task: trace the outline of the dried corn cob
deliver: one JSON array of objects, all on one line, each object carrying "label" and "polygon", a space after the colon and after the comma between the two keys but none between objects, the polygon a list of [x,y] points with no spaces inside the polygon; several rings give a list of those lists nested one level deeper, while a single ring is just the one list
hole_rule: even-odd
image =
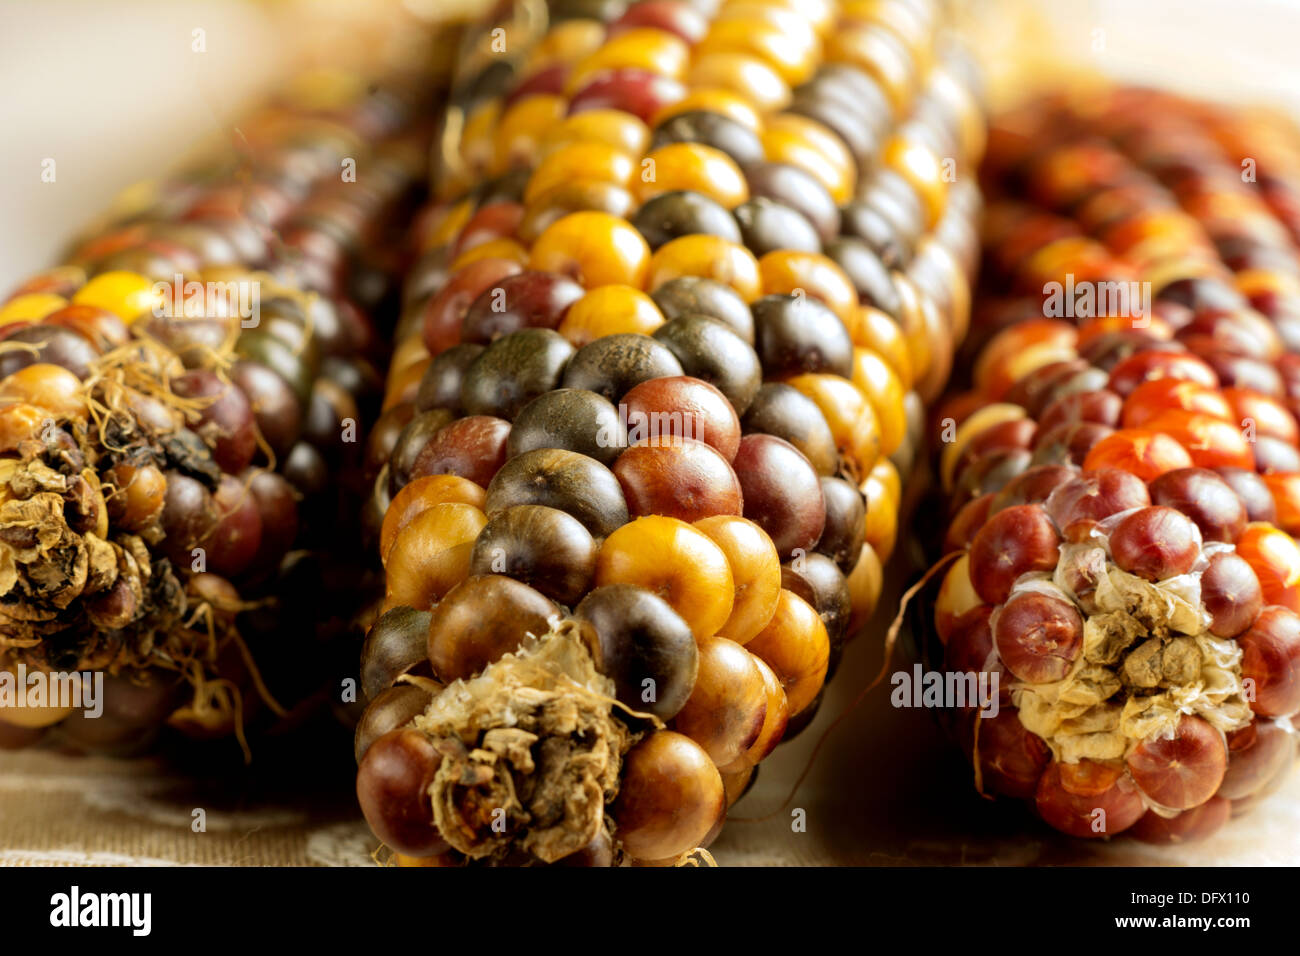
[{"label": "dried corn cob", "polygon": [[1076,837],[1127,833],[1155,843],[1202,838],[1274,787],[1292,765],[1296,747],[1291,717],[1300,711],[1300,549],[1295,542],[1300,438],[1293,401],[1297,251],[1268,200],[1300,185],[1278,166],[1267,189],[1243,177],[1242,157],[1225,150],[1205,107],[1152,91],[1120,89],[1079,106],[1064,99],[1037,101],[994,126],[986,170],[989,297],[973,327],[973,390],[952,397],[938,414],[947,434],[939,466],[951,510],[944,551],[959,552],[939,591],[934,624],[949,674],[997,677],[1001,708],[964,708],[953,719],[982,791],[1032,800],[1045,822]]},{"label": "dried corn cob", "polygon": [[711,841],[763,757],[810,719],[843,643],[872,612],[897,525],[900,471],[920,430],[922,400],[938,395],[967,322],[978,194],[968,171],[983,149],[983,123],[966,60],[940,38],[936,5],[920,0],[876,2],[574,3],[509,8],[467,53],[438,204],[416,226],[423,253],[411,274],[382,416],[366,454],[376,482],[367,512],[386,572],[387,598],[362,651],[362,682],[371,702],[357,732],[358,798],[372,829],[406,863],[670,862]]},{"label": "dried corn cob", "polygon": [[[384,225],[419,196],[429,135],[414,125],[426,110],[427,81],[399,77],[368,89],[365,77],[322,73],[301,78],[283,97],[242,125],[244,146],[148,189],[134,189],[106,224],[74,246],[64,263],[23,283],[0,307],[0,664],[8,676],[59,671],[103,672],[102,716],[69,706],[7,706],[0,713],[0,738],[6,747],[34,743],[52,729],[63,747],[124,750],[150,739],[165,721],[194,736],[243,735],[242,722],[269,693],[260,684],[245,636],[265,669],[276,662],[275,648],[313,640],[303,628],[325,616],[283,614],[293,579],[330,573],[299,550],[320,543],[361,456],[355,433],[366,407],[378,402],[378,374],[368,358],[382,341],[364,309],[381,305],[395,265],[378,244]],[[277,687],[290,703],[309,690],[285,682]]]}]

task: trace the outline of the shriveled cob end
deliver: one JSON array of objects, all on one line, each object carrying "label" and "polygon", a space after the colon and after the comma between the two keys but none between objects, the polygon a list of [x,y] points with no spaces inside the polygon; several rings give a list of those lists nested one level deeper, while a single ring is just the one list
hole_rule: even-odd
[{"label": "shriveled cob end", "polygon": [[[263,532],[263,505],[282,508],[298,494],[284,478],[262,467],[237,476],[253,463],[255,423],[246,397],[224,372],[202,367],[187,371],[174,350],[145,334],[134,335],[116,314],[76,303],[104,326],[126,333],[122,342],[99,354],[87,340],[71,340],[64,326],[37,324],[6,340],[9,362],[23,365],[0,382],[6,433],[0,525],[4,558],[3,639],[7,663],[47,671],[102,671],[153,687],[161,709],[183,703],[177,680],[188,680],[196,690],[192,701],[178,717],[208,731],[229,729],[240,692],[217,680],[222,651],[233,651],[235,615],[246,606],[230,581],[255,563]],[[268,510],[264,558],[273,567],[279,558],[273,542],[294,532],[270,522],[285,517]],[[69,714],[65,708],[49,708],[40,717],[56,723]],[[229,367],[232,353],[212,350],[217,367]],[[231,472],[224,472],[215,453],[219,447]],[[11,716],[32,721],[35,713]]]},{"label": "shriveled cob end", "polygon": [[[388,596],[362,650],[363,684],[372,701],[357,731],[358,796],[373,830],[405,864],[420,860],[503,863],[673,864],[710,843],[768,752],[810,722],[845,642],[871,615],[896,533],[901,481],[919,434],[921,401],[941,389],[968,315],[978,196],[967,170],[982,148],[982,118],[962,58],[938,39],[936,11],[928,2],[854,6],[777,2],[725,5],[703,14],[690,3],[658,0],[613,11],[607,26],[552,3],[553,24],[532,45],[515,41],[509,65],[488,38],[471,49],[439,193],[447,199],[415,228],[424,253],[411,275],[384,407],[371,447],[373,536],[385,565]],[[562,647],[568,678],[533,670]],[[490,695],[504,715],[482,719],[474,687]]]},{"label": "shriveled cob end", "polygon": [[[973,391],[952,398],[937,414],[947,433],[939,468],[953,513],[944,548],[962,552],[943,582],[934,619],[950,672],[997,674],[1002,688],[1000,712],[963,714],[957,725],[982,790],[1033,800],[1047,823],[1074,836],[1099,837],[1127,832],[1157,843],[1202,838],[1278,784],[1293,763],[1296,736],[1290,719],[1300,710],[1300,607],[1294,589],[1300,558],[1291,521],[1298,430],[1288,400],[1288,318],[1276,299],[1246,295],[1262,285],[1281,289],[1300,267],[1288,239],[1210,138],[1197,107],[1139,92],[1119,92],[1078,114],[1062,103],[1040,103],[1010,121],[1014,135],[996,135],[987,178],[996,198],[987,224],[991,272],[1000,293],[976,323]],[[1075,312],[1082,300],[1067,292],[1071,313],[1051,312],[1069,286],[1092,294],[1131,282],[1151,298]]]},{"label": "shriveled cob end", "polygon": [[[63,265],[31,278],[0,306],[0,666],[9,671],[103,673],[102,715],[92,719],[67,706],[5,706],[0,723],[28,729],[7,743],[32,743],[53,726],[63,747],[127,750],[155,734],[164,720],[197,737],[236,734],[261,705],[282,714],[241,636],[267,628],[285,638],[309,625],[285,619],[271,625],[289,551],[315,545],[328,468],[337,468],[341,491],[358,444],[348,434],[359,427],[373,370],[363,355],[375,342],[368,318],[343,295],[361,235],[401,209],[422,173],[419,155],[403,137],[418,98],[405,102],[400,88],[383,97],[376,90],[313,115],[276,112],[278,122],[249,126],[253,147],[245,162],[191,179],[184,173],[154,190],[153,201],[77,244]],[[373,174],[349,193],[332,187],[334,149],[358,147],[362,131],[382,139],[368,154]],[[255,214],[241,208],[248,189],[262,201]],[[370,275],[372,295],[383,296],[381,270]]]},{"label": "shriveled cob end", "polygon": [[[554,620],[553,627],[534,642],[488,665],[479,675],[446,688],[412,724],[431,739],[440,761],[429,787],[434,824],[451,847],[472,860],[521,851],[547,863],[556,862],[595,842],[608,842],[603,805],[616,794],[623,758],[638,737],[610,712],[617,690],[613,682],[597,670],[586,638],[573,623]],[[462,741],[480,736],[477,747],[470,748]]]},{"label": "shriveled cob end", "polygon": [[[129,347],[91,361],[85,383],[61,366],[38,362],[6,380],[4,417],[13,427],[6,450],[15,456],[0,462],[0,533],[3,537],[4,640],[9,648],[23,648],[34,665],[52,667],[70,660],[93,670],[111,665],[142,666],[155,646],[164,646],[186,617],[185,587],[167,557],[149,552],[163,541],[164,470],[177,470],[215,487],[220,471],[203,445],[176,438],[184,407],[196,411],[188,400],[154,389],[155,397],[131,385],[156,386],[160,381]],[[43,403],[65,385],[56,410]],[[154,420],[137,419],[136,410],[147,403]]]}]

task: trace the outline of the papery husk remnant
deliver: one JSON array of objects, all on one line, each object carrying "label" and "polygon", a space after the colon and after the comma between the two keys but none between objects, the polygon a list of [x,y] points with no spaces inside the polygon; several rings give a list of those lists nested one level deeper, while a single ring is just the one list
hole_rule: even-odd
[{"label": "papery husk remnant", "polygon": [[[188,591],[189,574],[149,548],[164,538],[159,516],[129,532],[110,525],[108,500],[117,490],[100,478],[117,464],[181,471],[214,489],[221,474],[208,449],[180,428],[186,419],[193,419],[207,400],[186,398],[171,391],[171,376],[185,370],[163,343],[141,338],[99,357],[81,387],[86,417],[50,414],[36,435],[20,441],[12,457],[0,459],[0,667],[22,662],[45,669],[102,670],[135,678],[152,668],[181,673],[194,689],[193,701],[182,710],[209,724],[241,723],[240,690],[217,676],[217,661],[230,640],[238,640],[233,621],[239,607],[217,606]],[[141,414],[141,403],[153,402],[151,416]]]},{"label": "papery husk remnant", "polygon": [[521,849],[543,863],[554,862],[582,849],[608,824],[604,807],[617,795],[622,757],[640,737],[615,715],[614,683],[598,671],[582,630],[575,622],[554,620],[550,631],[486,667],[479,676],[449,684],[412,723],[431,738],[443,759],[429,788],[434,820],[449,845],[472,860],[509,857]]},{"label": "papery husk remnant", "polygon": [[[1193,574],[1153,583],[1126,572],[1105,559],[1104,551],[1098,547],[1106,572],[1097,578],[1084,615],[1083,651],[1067,676],[1058,682],[1014,685],[1012,697],[1024,727],[1045,740],[1057,759],[1069,763],[1084,759],[1103,761],[1125,758],[1141,741],[1174,735],[1181,715],[1197,715],[1225,734],[1246,726],[1253,719],[1241,677],[1241,651],[1234,641],[1208,633],[1209,616],[1200,605],[1199,581]],[[1027,582],[1026,586],[1055,591],[1067,600],[1073,596],[1058,578],[1056,583],[1044,579]]]}]

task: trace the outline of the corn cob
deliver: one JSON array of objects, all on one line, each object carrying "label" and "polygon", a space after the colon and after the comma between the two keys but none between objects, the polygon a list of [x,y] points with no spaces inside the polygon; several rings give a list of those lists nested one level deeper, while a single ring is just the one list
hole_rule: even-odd
[{"label": "corn cob", "polygon": [[30,278],[0,305],[0,588],[0,663],[7,675],[54,671],[103,672],[102,717],[70,706],[7,707],[0,714],[0,742],[9,747],[34,743],[51,730],[63,748],[121,751],[139,747],[167,723],[193,736],[243,735],[243,721],[263,702],[279,707],[260,682],[247,644],[254,644],[265,672],[277,646],[310,647],[312,617],[284,597],[294,580],[332,572],[307,560],[304,549],[325,541],[326,524],[361,457],[353,432],[377,397],[380,379],[370,359],[382,341],[365,310],[382,306],[395,264],[376,244],[386,223],[419,195],[429,134],[414,125],[425,109],[426,81],[399,77],[367,90],[367,78],[339,73],[304,76],[282,98],[244,122],[241,152],[223,151],[179,175],[129,193],[104,223],[73,246],[62,265]]},{"label": "corn cob", "polygon": [[382,414],[366,454],[376,482],[366,512],[386,572],[386,598],[362,650],[362,684],[371,702],[357,730],[358,798],[369,824],[402,864],[674,862],[710,842],[765,755],[809,721],[846,638],[872,613],[897,527],[900,476],[922,427],[922,403],[940,392],[967,320],[979,197],[970,171],[983,149],[983,121],[967,61],[940,37],[937,6],[924,0],[586,3],[561,1],[508,8],[466,53],[436,204],[415,225],[421,253],[410,277]]},{"label": "corn cob", "polygon": [[1274,788],[1291,767],[1296,747],[1291,717],[1300,711],[1300,550],[1295,541],[1300,435],[1294,402],[1296,276],[1300,264],[1290,231],[1273,213],[1298,184],[1286,167],[1272,166],[1267,182],[1243,178],[1243,159],[1210,108],[1151,91],[1118,89],[1079,106],[1062,97],[1035,102],[994,125],[985,172],[988,295],[973,326],[972,390],[953,396],[937,414],[947,434],[939,465],[950,508],[944,551],[960,553],[940,587],[933,622],[949,674],[997,676],[1000,708],[958,710],[952,720],[982,792],[1027,799],[1048,824],[1075,837],[1128,834],[1149,842],[1181,842],[1206,836]]}]

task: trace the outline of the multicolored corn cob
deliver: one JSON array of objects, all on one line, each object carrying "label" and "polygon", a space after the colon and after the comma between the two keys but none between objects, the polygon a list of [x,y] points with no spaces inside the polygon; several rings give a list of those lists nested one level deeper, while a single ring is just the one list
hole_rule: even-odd
[{"label": "multicolored corn cob", "polygon": [[648,1],[507,5],[466,52],[435,205],[415,229],[422,253],[410,277],[382,415],[366,455],[376,481],[367,512],[386,574],[387,598],[362,651],[363,686],[372,700],[357,732],[358,796],[369,825],[403,864],[676,862],[712,840],[764,756],[809,721],[843,645],[873,611],[896,532],[901,480],[923,426],[923,401],[939,395],[967,323],[979,199],[972,171],[983,149],[984,127],[971,66],[943,35],[936,3],[749,0],[718,4]]},{"label": "multicolored corn cob", "polygon": [[1063,97],[1038,100],[994,125],[985,169],[987,286],[971,336],[972,389],[950,398],[938,413],[941,479],[951,515],[943,550],[960,553],[938,595],[935,623],[948,673],[998,678],[1000,707],[962,709],[953,722],[983,792],[1027,799],[1049,825],[1080,838],[1130,834],[1157,843],[1204,837],[1274,788],[1293,763],[1296,746],[1292,717],[1300,710],[1300,496],[1300,433],[1295,414],[1300,259],[1285,218],[1286,198],[1298,186],[1293,167],[1261,161],[1258,179],[1242,149],[1252,134],[1215,120],[1212,108],[1148,90],[1117,89],[1078,103]]},{"label": "multicolored corn cob", "polygon": [[[242,123],[236,149],[223,149],[179,175],[130,192],[106,222],[74,245],[61,265],[28,279],[0,303],[0,667],[19,684],[63,677],[85,690],[85,708],[65,701],[0,709],[0,738],[7,747],[33,743],[51,732],[63,748],[122,750],[137,747],[166,723],[197,736],[243,735],[243,722],[260,704],[294,703],[298,689],[290,684],[270,692],[257,675],[298,640],[298,676],[319,617],[289,599],[304,579],[329,573],[303,550],[325,545],[363,447],[357,431],[378,403],[379,374],[372,362],[383,341],[367,311],[385,305],[401,245],[383,240],[420,195],[428,148],[428,81],[399,77],[373,86],[368,77],[330,72],[301,77],[283,96]],[[92,684],[103,680],[102,692],[91,707]]]}]

